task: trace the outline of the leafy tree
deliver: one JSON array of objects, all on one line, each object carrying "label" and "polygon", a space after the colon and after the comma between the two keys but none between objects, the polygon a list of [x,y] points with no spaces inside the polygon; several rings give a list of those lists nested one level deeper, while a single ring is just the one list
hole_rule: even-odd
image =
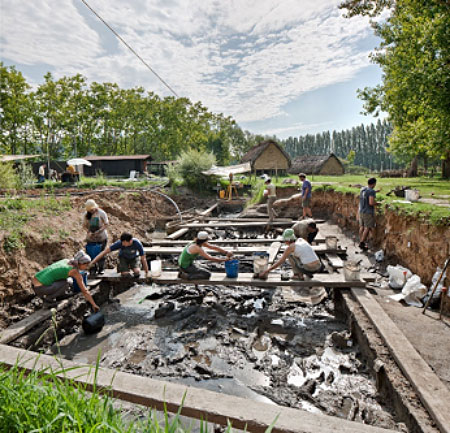
[{"label": "leafy tree", "polygon": [[349,15],[365,14],[376,15],[385,7],[392,7],[390,18],[379,24],[373,23],[377,34],[382,40],[380,47],[371,58],[383,69],[383,83],[374,88],[366,88],[359,92],[360,96],[365,102],[365,112],[377,114],[379,110],[387,111],[394,130],[389,141],[389,149],[399,158],[413,162],[413,168],[420,156],[427,158],[440,158],[443,162],[443,177],[450,177],[450,76],[449,72],[450,56],[450,2],[441,0],[403,0],[391,1],[373,0],[346,1],[340,6],[349,8]]},{"label": "leafy tree", "polygon": [[183,179],[186,185],[193,189],[200,191],[203,190],[208,182],[207,178],[201,173],[211,168],[216,161],[214,154],[204,151],[200,151],[195,149],[191,149],[186,151],[183,151],[177,160],[177,168],[178,172]]}]

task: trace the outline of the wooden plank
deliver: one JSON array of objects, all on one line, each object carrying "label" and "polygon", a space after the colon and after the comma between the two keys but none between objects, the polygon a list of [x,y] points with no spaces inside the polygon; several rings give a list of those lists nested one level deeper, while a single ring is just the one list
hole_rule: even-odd
[{"label": "wooden plank", "polygon": [[313,432],[328,433],[387,433],[391,431],[327,415],[314,413],[296,409],[281,407],[275,404],[269,404],[166,381],[158,380],[101,367],[97,369],[90,365],[79,364],[72,361],[2,345],[0,345],[0,364],[9,368],[16,366],[25,372],[38,371],[53,371],[57,377],[68,380],[75,384],[83,385],[89,392],[95,389],[112,397],[158,410],[163,410],[167,408],[167,412],[176,413],[182,405],[181,415],[226,426],[230,422],[234,429],[245,430],[254,433],[265,433],[274,421],[273,433],[309,433]]},{"label": "wooden plank", "polygon": [[188,232],[190,230],[187,228],[183,228],[181,229],[180,229],[167,236],[167,239],[174,240],[179,238]]},{"label": "wooden plank", "polygon": [[268,263],[272,265],[274,261],[277,256],[277,255],[280,250],[282,244],[280,243],[282,242],[273,242],[269,248],[268,252],[269,254],[269,259]]},{"label": "wooden plank", "polygon": [[4,330],[0,332],[0,344],[6,344],[18,338],[29,330],[41,323],[44,320],[48,319],[51,315],[51,311],[48,309],[43,309],[45,310],[40,310],[34,313],[22,320],[12,325]]},{"label": "wooden plank", "polygon": [[212,224],[212,220],[210,223],[194,223],[182,224],[178,227],[182,228],[197,229],[214,227],[215,228],[257,228],[261,227],[262,228],[268,225],[276,226],[291,227],[293,222],[287,221],[282,221],[278,222],[274,221],[270,224],[267,219],[266,221],[256,222],[235,222],[237,223],[229,222],[219,222]]},{"label": "wooden plank", "polygon": [[88,281],[88,287],[92,288],[97,286],[97,285],[101,283],[102,280],[98,278],[99,279],[89,280]]},{"label": "wooden plank", "polygon": [[326,257],[331,265],[334,269],[338,269],[343,268],[344,264],[343,260],[336,254],[332,253],[328,253],[327,252]]},{"label": "wooden plank", "polygon": [[[201,217],[202,221],[232,222],[258,222],[267,223],[268,219],[267,215],[265,218],[236,218],[206,217],[202,218]],[[273,220],[275,221],[273,222],[291,222],[289,223],[293,224],[297,221],[290,218],[277,218]]]},{"label": "wooden plank", "polygon": [[[332,288],[366,287],[366,282],[363,275],[358,281],[346,281],[342,275],[338,274],[315,274],[313,279],[305,281],[292,280],[282,281],[280,273],[270,273],[266,280],[255,278],[253,273],[239,273],[238,278],[228,278],[225,273],[212,273],[210,279],[206,280],[186,280],[178,278],[178,272],[163,271],[160,277],[151,278],[151,281],[160,284],[177,284],[200,285],[215,285],[234,286],[238,285],[274,288],[278,286],[288,286],[313,287],[322,286]],[[101,277],[108,281],[116,281],[124,278],[113,270],[109,270]],[[141,275],[139,279],[133,281],[150,281],[145,278],[144,272],[141,271]]]},{"label": "wooden plank", "polygon": [[[276,241],[283,242],[282,237],[277,237],[279,238],[269,239],[218,239],[210,241],[210,243],[217,245],[237,244],[241,245],[252,244],[264,244],[268,245]],[[173,246],[182,245],[184,246],[193,241],[193,239],[189,240],[172,240],[168,238],[164,239],[154,239],[150,242],[152,246]],[[314,243],[325,243],[325,238],[318,235],[315,239]]]},{"label": "wooden plank", "polygon": [[[150,247],[144,247],[144,251],[146,255],[180,255],[183,249],[183,246],[167,246],[154,246]],[[263,252],[268,250],[263,244],[259,246],[234,246],[231,250],[235,254],[239,254],[250,255],[257,252]],[[324,243],[320,245],[312,246],[313,250],[318,254],[335,253],[340,252],[345,253],[345,250],[335,249],[328,249]],[[209,252],[207,253],[213,255],[222,254],[214,250],[206,249]],[[280,243],[279,250],[283,251],[286,249],[286,245],[283,245],[279,242],[276,243]],[[210,244],[214,245],[213,240]]]},{"label": "wooden plank", "polygon": [[[174,240],[179,238],[185,234],[190,230],[186,227],[180,223],[181,224],[174,224],[170,227],[180,227],[180,228],[166,237],[170,239]],[[218,204],[216,202],[215,204],[211,206],[207,209],[204,211],[200,212],[199,216],[201,217],[205,217],[209,215],[217,208]],[[198,220],[193,222],[193,224],[198,223],[200,222]]]},{"label": "wooden plank", "polygon": [[450,412],[448,408],[450,400],[450,392],[447,388],[415,349],[409,341],[379,304],[375,298],[366,290],[357,289],[357,290],[352,289],[352,294],[360,304],[388,347],[390,352],[400,368],[418,394],[423,404],[435,422],[442,433],[450,433]]}]

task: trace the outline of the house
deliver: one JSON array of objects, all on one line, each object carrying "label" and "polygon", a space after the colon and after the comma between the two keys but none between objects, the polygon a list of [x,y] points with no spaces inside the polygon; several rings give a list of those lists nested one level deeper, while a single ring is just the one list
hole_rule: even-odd
[{"label": "house", "polygon": [[289,156],[279,144],[272,140],[266,140],[255,146],[246,153],[241,160],[241,163],[250,162],[252,171],[256,175],[265,173],[272,174],[285,174],[291,165],[291,161]]},{"label": "house", "polygon": [[337,157],[332,153],[328,155],[307,155],[299,156],[293,159],[289,173],[294,174],[298,174],[302,172],[306,174],[336,175],[342,175],[345,171],[344,167],[338,157]]},{"label": "house", "polygon": [[92,163],[92,166],[83,166],[84,175],[89,176],[93,176],[99,171],[108,176],[128,176],[132,170],[142,173],[147,171],[147,166],[152,159],[150,155],[129,155],[107,156],[95,156],[91,155],[83,158]]}]

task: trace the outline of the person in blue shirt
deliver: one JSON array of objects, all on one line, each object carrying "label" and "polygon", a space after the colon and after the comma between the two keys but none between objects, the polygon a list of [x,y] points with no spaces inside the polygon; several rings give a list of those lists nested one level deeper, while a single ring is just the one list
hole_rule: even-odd
[{"label": "person in blue shirt", "polygon": [[306,177],[306,174],[300,172],[299,177],[299,178],[302,183],[302,199],[303,217],[304,219],[308,217],[312,218],[311,204],[312,192],[312,186],[310,182]]},{"label": "person in blue shirt", "polygon": [[148,265],[142,243],[137,239],[133,237],[130,233],[122,233],[120,239],[104,250],[90,263],[90,267],[100,260],[112,251],[119,251],[118,272],[124,276],[128,275],[131,268],[134,277],[139,277],[140,273],[140,268],[139,261],[141,261],[142,266],[148,278],[149,273]]}]

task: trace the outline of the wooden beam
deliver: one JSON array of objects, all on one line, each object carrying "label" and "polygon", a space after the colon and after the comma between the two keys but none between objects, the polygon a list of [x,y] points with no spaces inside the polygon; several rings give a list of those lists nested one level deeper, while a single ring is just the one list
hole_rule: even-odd
[{"label": "wooden beam", "polygon": [[18,338],[29,330],[41,323],[43,321],[51,317],[51,311],[48,309],[42,309],[44,310],[39,310],[22,320],[1,331],[0,332],[0,344],[6,344]]},{"label": "wooden beam", "polygon": [[268,252],[269,254],[269,259],[268,263],[272,265],[277,255],[280,250],[282,244],[280,243],[282,242],[273,242],[269,248]]},{"label": "wooden beam", "polygon": [[332,253],[328,253],[327,252],[326,257],[331,265],[334,269],[338,269],[343,268],[344,264],[343,260],[336,254]]},{"label": "wooden beam", "polygon": [[279,226],[288,227],[292,227],[292,221],[282,221],[269,223],[267,219],[266,221],[256,222],[235,222],[237,223],[221,221],[214,223],[212,220],[208,223],[196,223],[180,224],[180,228],[198,229],[205,228],[236,228],[262,228],[270,225],[274,227],[281,227]]},{"label": "wooden beam", "polygon": [[[218,245],[237,244],[241,245],[252,244],[264,244],[268,245],[276,241],[283,242],[282,237],[272,239],[218,239],[209,241],[212,244]],[[168,238],[164,239],[154,239],[150,242],[152,246],[176,246],[181,245],[185,246],[189,243],[193,242],[193,239],[189,240],[172,240]],[[314,242],[317,243],[325,243],[325,238],[317,236]]]},{"label": "wooden beam", "polygon": [[4,345],[0,345],[0,365],[10,368],[16,366],[25,372],[38,371],[53,372],[59,378],[69,380],[76,384],[82,384],[89,392],[95,388],[99,393],[107,393],[114,398],[156,409],[176,413],[182,405],[181,414],[191,418],[206,420],[210,423],[225,425],[230,421],[234,429],[245,430],[254,433],[265,433],[274,421],[273,433],[308,433],[312,432],[329,433],[388,433],[388,430],[323,414],[319,414],[260,402],[166,381],[158,380],[106,368],[80,364],[67,360]]},{"label": "wooden beam", "polygon": [[167,236],[167,239],[174,240],[179,238],[188,232],[190,230],[187,228],[183,228],[174,232]]},{"label": "wooden beam", "polygon": [[[359,281],[346,281],[342,274],[315,274],[313,279],[305,281],[291,280],[285,281],[281,280],[281,274],[271,272],[266,280],[254,278],[253,273],[239,273],[237,278],[228,278],[225,273],[212,273],[210,279],[206,280],[188,280],[180,279],[177,272],[163,271],[160,277],[146,279],[142,271],[140,278],[135,279],[135,281],[149,282],[151,281],[160,284],[176,284],[199,285],[215,285],[234,286],[238,285],[259,287],[266,288],[275,288],[278,286],[288,286],[311,287],[323,286],[331,288],[365,287],[367,282],[373,280],[373,275],[369,274],[366,278],[364,274]],[[112,281],[125,280],[122,276],[113,270],[107,270],[101,277],[107,281]]]},{"label": "wooden beam", "polygon": [[372,295],[366,289],[352,289],[352,294],[360,304],[386,344],[389,350],[399,367],[408,379],[413,387],[419,395],[420,399],[442,433],[450,433],[450,412],[449,408],[450,398],[450,391],[432,370],[415,349],[410,342],[391,319]]},{"label": "wooden beam", "polygon": [[[167,246],[154,246],[150,247],[144,247],[144,251],[146,255],[179,255],[183,250],[183,246]],[[263,244],[259,246],[234,246],[231,250],[235,254],[243,254],[250,255],[257,252],[263,252],[268,250]],[[328,249],[324,243],[320,245],[316,245],[312,247],[317,254],[334,253],[338,252],[345,253],[345,250],[333,249]],[[222,254],[214,250],[205,249],[209,252],[207,253],[213,255]],[[280,242],[275,242],[280,244],[278,249],[282,251],[286,250],[286,246],[281,244]],[[214,241],[211,241],[211,244],[214,245]]]},{"label": "wooden beam", "polygon": [[[180,223],[181,224],[173,224],[172,223],[171,228],[176,227],[180,227],[180,228],[166,237],[169,239],[174,240],[179,238],[185,234],[190,230],[186,227]],[[207,209],[201,212],[200,211],[199,217],[206,217],[209,215],[217,208],[218,204],[216,202],[215,204],[211,206]],[[193,224],[198,223],[200,222],[198,221],[194,221]]]}]

